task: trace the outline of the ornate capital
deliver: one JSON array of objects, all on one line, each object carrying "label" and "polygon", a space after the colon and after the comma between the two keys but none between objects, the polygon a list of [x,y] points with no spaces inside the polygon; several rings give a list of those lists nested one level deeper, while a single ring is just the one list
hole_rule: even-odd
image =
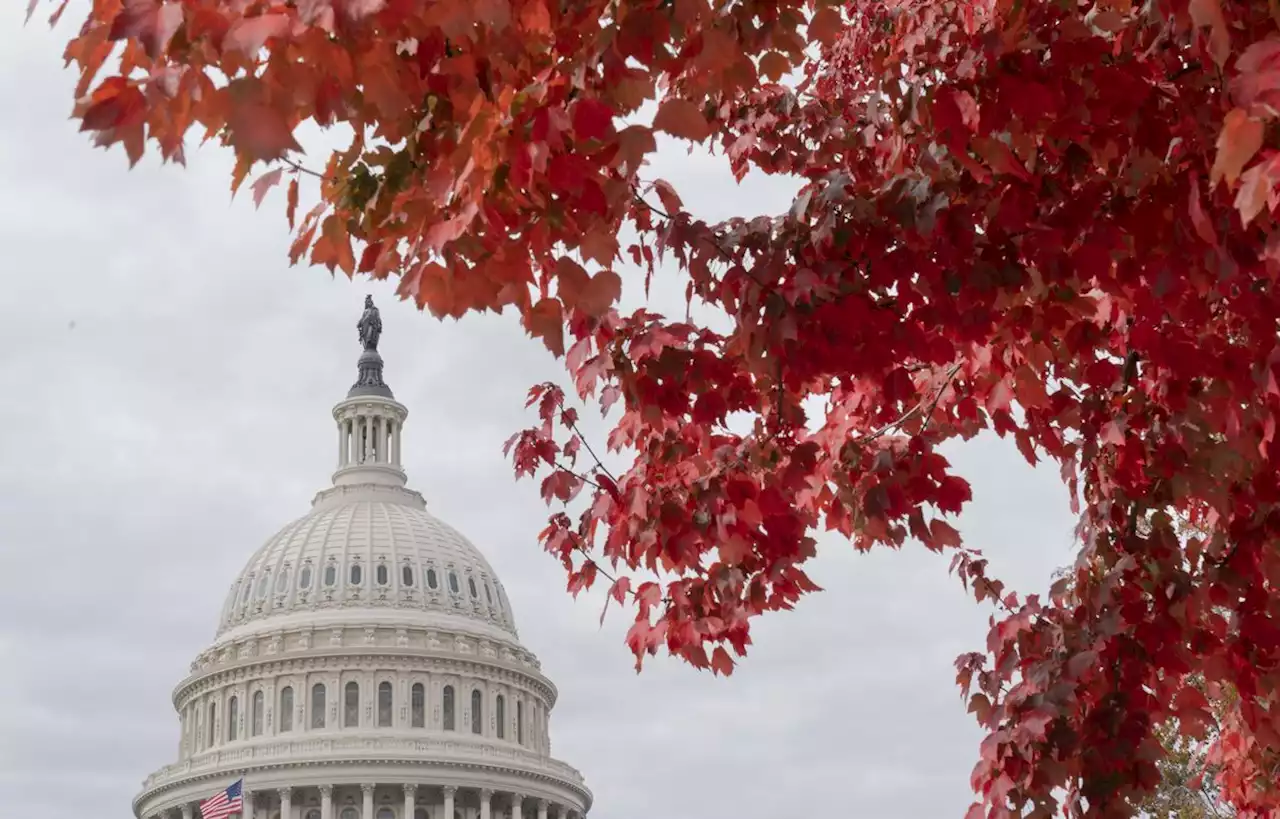
[{"label": "ornate capital", "polygon": [[542,811],[546,809],[549,804],[548,800],[541,798],[535,800],[539,810]]},{"label": "ornate capital", "polygon": [[320,784],[318,787],[322,797],[331,798],[334,786],[331,784]]},{"label": "ornate capital", "polygon": [[404,784],[403,789],[405,796],[409,798],[416,796],[417,786],[416,784]]},{"label": "ornate capital", "polygon": [[493,789],[487,788],[483,788],[479,791],[482,802],[488,802],[492,797],[494,793]]},{"label": "ornate capital", "polygon": [[362,793],[367,795],[372,793],[376,786],[374,783],[362,783],[361,786]]},{"label": "ornate capital", "polygon": [[290,799],[292,794],[292,787],[283,787],[278,789],[279,796],[282,800],[286,799]]},{"label": "ornate capital", "polygon": [[448,797],[454,796],[458,790],[456,786],[449,785],[442,788],[442,789],[445,796]]}]

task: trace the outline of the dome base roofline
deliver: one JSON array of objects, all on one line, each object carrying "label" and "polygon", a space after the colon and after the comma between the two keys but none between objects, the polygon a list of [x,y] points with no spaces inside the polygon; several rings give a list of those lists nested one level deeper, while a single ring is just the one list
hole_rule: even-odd
[{"label": "dome base roofline", "polygon": [[407,482],[407,476],[404,470],[398,467],[387,464],[363,464],[339,468],[332,476],[332,481],[335,486],[348,486],[364,484],[374,484],[386,486],[401,487],[405,486]]},{"label": "dome base roofline", "polygon": [[425,499],[421,493],[396,484],[362,482],[364,483],[342,483],[318,492],[312,500],[313,511],[320,511],[358,501],[371,501],[397,504],[425,511],[427,505]]},{"label": "dome base roofline", "polygon": [[554,757],[544,756],[532,764],[510,759],[428,757],[374,752],[360,755],[342,754],[297,758],[239,759],[230,764],[169,765],[156,771],[144,780],[141,792],[133,799],[134,816],[146,816],[209,795],[212,783],[247,775],[250,787],[259,791],[283,787],[304,788],[327,784],[355,784],[373,779],[412,782],[420,787],[456,786],[469,788],[492,787],[499,790],[517,787],[529,791],[531,796],[577,804],[584,813],[592,808],[595,799],[580,771]]}]

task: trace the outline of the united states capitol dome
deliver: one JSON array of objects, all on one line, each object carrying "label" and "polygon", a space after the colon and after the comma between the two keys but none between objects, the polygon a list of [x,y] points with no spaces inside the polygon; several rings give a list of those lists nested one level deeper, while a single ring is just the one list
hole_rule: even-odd
[{"label": "united states capitol dome", "polygon": [[133,805],[137,819],[201,819],[201,802],[242,782],[244,819],[582,819],[593,800],[579,771],[551,756],[550,715],[559,695],[534,654],[520,643],[507,593],[490,563],[469,540],[429,512],[423,496],[408,487],[401,459],[401,436],[408,413],[385,382],[377,344],[383,327],[377,310],[368,298],[358,329],[364,349],[357,362],[358,380],[332,410],[337,432],[336,467],[330,486],[316,494],[310,511],[282,528],[253,553],[228,591],[212,644],[198,654],[172,696],[179,719],[178,759],[147,777]]},{"label": "united states capitol dome", "polygon": [[428,512],[420,495],[399,487],[374,485],[350,489],[337,487],[319,495],[311,512],[284,527],[255,553],[230,589],[220,622],[219,637],[304,619],[312,623],[349,619],[353,609],[364,608],[373,621],[387,620],[440,625],[452,618],[466,618],[468,627],[497,638],[517,635],[506,593],[489,563],[463,535]]}]

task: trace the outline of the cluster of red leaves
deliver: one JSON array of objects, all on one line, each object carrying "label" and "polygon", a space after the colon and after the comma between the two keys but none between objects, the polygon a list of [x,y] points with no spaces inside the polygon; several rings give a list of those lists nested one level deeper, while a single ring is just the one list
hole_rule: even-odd
[{"label": "cluster of red leaves", "polygon": [[[1211,716],[1189,673],[1239,692],[1212,754],[1223,796],[1246,818],[1280,812],[1280,452],[1276,445],[1280,232],[1271,212],[1280,201],[1280,10],[1275,3],[1210,0],[909,0],[840,4],[816,0],[97,0],[66,54],[81,70],[76,114],[103,145],[121,141],[135,162],[151,138],[166,159],[182,160],[183,136],[196,123],[237,150],[236,187],[255,163],[288,157],[299,122],[350,125],[355,139],[319,172],[321,203],[298,222],[293,259],[400,280],[400,294],[438,315],[516,308],[529,332],[565,358],[580,397],[623,409],[608,446],[636,454],[628,470],[612,475],[589,448],[560,389],[536,387],[541,423],[510,442],[518,475],[545,471],[544,497],[568,505],[587,486],[589,498],[553,516],[542,540],[566,564],[571,592],[612,577],[611,598],[636,612],[627,640],[638,659],[663,647],[693,664],[728,674],[748,644],[752,617],[789,606],[815,587],[802,570],[820,526],[840,532],[861,549],[914,541],[955,553],[955,570],[979,598],[997,606],[985,652],[959,659],[959,683],[987,734],[975,772],[973,817],[1125,816],[1158,779],[1156,726],[1173,719],[1193,733]],[[1073,577],[1044,600],[1007,595],[941,514],[958,513],[970,495],[936,447],[987,429],[1012,437],[1028,461],[1055,460],[1079,505],[1082,551]],[[707,225],[684,211],[674,184],[640,176],[656,130],[722,148],[734,170],[798,175],[808,182],[786,215]],[[729,317],[723,333],[647,312],[618,314],[622,229],[638,236],[625,253],[650,272],[664,253],[689,276],[689,295]],[[288,159],[290,224],[298,204],[298,167]],[[1188,517],[1205,535],[1180,539],[1170,520]],[[286,170],[276,166],[254,185],[259,200]],[[634,116],[648,100],[659,103],[648,126]],[[745,434],[730,430],[730,417],[751,421]]]}]

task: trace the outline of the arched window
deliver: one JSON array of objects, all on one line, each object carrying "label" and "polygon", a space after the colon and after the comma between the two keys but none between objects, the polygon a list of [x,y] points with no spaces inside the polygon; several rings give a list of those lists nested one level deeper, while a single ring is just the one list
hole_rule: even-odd
[{"label": "arched window", "polygon": [[425,727],[425,689],[422,683],[415,683],[411,689],[411,726],[415,728],[421,728]]},{"label": "arched window", "polygon": [[251,590],[252,582],[252,575],[244,580],[241,588],[240,601],[242,606],[247,604]]},{"label": "arched window", "polygon": [[344,716],[343,727],[348,728],[358,727],[359,721],[359,687],[357,682],[353,681],[349,681],[345,686],[344,701]]},{"label": "arched window", "polygon": [[264,695],[262,690],[258,690],[254,692],[252,699],[252,735],[257,736],[261,735],[263,731],[264,707]]},{"label": "arched window", "polygon": [[517,703],[517,712],[516,716],[517,728],[517,742],[522,745],[524,744],[524,715],[523,702],[518,700]]},{"label": "arched window", "polygon": [[264,572],[258,582],[257,597],[260,600],[265,599],[269,588],[270,575],[268,570]]},{"label": "arched window", "polygon": [[312,579],[312,567],[308,564],[303,566],[299,578],[299,588],[305,590],[310,588]]},{"label": "arched window", "polygon": [[455,594],[459,594],[460,589],[456,572],[450,571],[448,577],[450,591]]},{"label": "arched window", "polygon": [[493,595],[490,586],[486,584],[484,587],[488,604],[491,606],[493,605]]},{"label": "arched window", "polygon": [[477,586],[475,582],[474,578],[468,578],[469,591],[473,599],[478,599],[479,596]]},{"label": "arched window", "polygon": [[334,562],[330,562],[325,568],[324,583],[326,587],[331,587],[335,585],[337,572],[336,564]]},{"label": "arched window", "polygon": [[293,727],[293,715],[294,701],[293,690],[291,686],[286,686],[281,689],[279,708],[279,731],[283,733],[292,731]]},{"label": "arched window", "polygon": [[455,715],[454,690],[452,686],[446,685],[443,690],[443,728],[450,731],[455,730]]},{"label": "arched window", "polygon": [[208,715],[208,724],[209,728],[206,743],[206,747],[212,747],[215,742],[216,726],[218,725],[217,716],[217,707],[216,703],[210,703]]},{"label": "arched window", "polygon": [[353,563],[350,568],[349,573],[349,585],[360,585],[362,581],[362,567],[360,563]]},{"label": "arched window", "polygon": [[376,819],[395,819],[395,814],[392,808],[388,807],[380,807],[376,814]]},{"label": "arched window", "polygon": [[477,689],[473,689],[471,695],[471,729],[473,734],[482,734],[483,716],[483,702],[482,693]]},{"label": "arched window", "polygon": [[345,807],[341,813],[341,819],[360,819],[358,810],[354,807]]},{"label": "arched window", "polygon": [[284,567],[277,576],[276,587],[276,593],[281,594],[287,590],[289,575],[288,569]]},{"label": "arched window", "polygon": [[390,727],[392,723],[392,683],[384,681],[378,685],[378,727]]},{"label": "arched window", "polygon": [[321,819],[321,813],[319,809],[314,808],[307,811],[305,815],[305,819]]},{"label": "arched window", "polygon": [[429,568],[427,571],[427,583],[430,589],[434,589],[438,588],[438,581],[436,571]]},{"label": "arched window", "polygon": [[387,585],[389,582],[389,571],[385,563],[379,563],[375,570],[375,578],[378,585],[383,586]]},{"label": "arched window", "polygon": [[427,809],[423,808],[417,808],[414,813],[414,819],[430,819]]},{"label": "arched window", "polygon": [[311,693],[311,716],[310,727],[313,729],[321,729],[325,727],[326,695],[326,689],[323,683],[317,683],[313,685]]},{"label": "arched window", "polygon": [[497,736],[500,739],[505,737],[505,699],[503,695],[499,694],[496,698],[495,707],[495,716]]},{"label": "arched window", "polygon": [[238,716],[239,718],[238,698],[233,695],[230,699],[228,705],[228,722],[227,733],[228,741],[235,741],[238,737]]},{"label": "arched window", "polygon": [[414,584],[413,568],[409,565],[404,565],[402,568],[402,585],[405,587],[412,587]]}]

